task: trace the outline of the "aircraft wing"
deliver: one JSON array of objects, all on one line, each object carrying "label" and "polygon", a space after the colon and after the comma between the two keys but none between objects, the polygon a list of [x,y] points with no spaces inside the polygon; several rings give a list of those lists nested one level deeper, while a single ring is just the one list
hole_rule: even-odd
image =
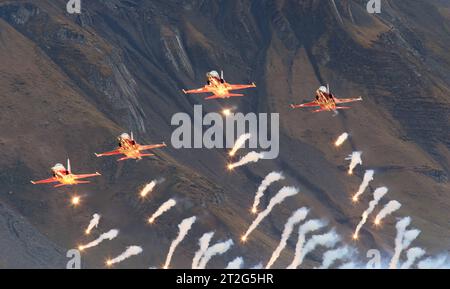
[{"label": "aircraft wing", "polygon": [[97,172],[94,174],[83,174],[75,175],[74,173],[73,177],[76,179],[79,179],[93,177],[102,175],[101,174]]},{"label": "aircraft wing", "polygon": [[302,104],[294,105],[296,104],[291,104],[291,108],[297,108],[310,107],[314,107],[321,106],[315,101],[311,102]]},{"label": "aircraft wing", "polygon": [[191,90],[187,90],[187,91],[183,89],[183,91],[185,94],[200,93],[205,93],[210,92],[208,88],[205,85],[204,87],[196,89]]},{"label": "aircraft wing", "polygon": [[334,99],[336,104],[348,103],[352,102],[361,101],[362,99],[360,96],[359,98],[355,98],[341,99],[336,98]]},{"label": "aircraft wing", "polygon": [[256,87],[255,83],[254,83],[247,85],[233,84],[229,84],[227,87],[228,90],[236,90],[241,89],[252,88]]},{"label": "aircraft wing", "polygon": [[139,146],[139,150],[147,150],[159,148],[164,147],[166,147],[166,144],[164,143],[160,143],[162,144],[148,145],[141,145]]},{"label": "aircraft wing", "polygon": [[58,182],[58,180],[54,177],[46,179],[37,181],[31,181],[32,184],[40,184],[51,183]]},{"label": "aircraft wing", "polygon": [[117,149],[112,151],[99,154],[95,153],[95,155],[98,157],[105,156],[109,156],[121,154],[123,153],[118,149]]}]

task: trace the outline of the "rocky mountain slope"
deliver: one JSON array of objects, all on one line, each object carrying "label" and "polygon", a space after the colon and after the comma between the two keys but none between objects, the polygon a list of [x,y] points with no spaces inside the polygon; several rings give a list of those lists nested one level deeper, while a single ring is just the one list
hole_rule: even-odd
[{"label": "rocky mountain slope", "polygon": [[[233,239],[237,242],[254,217],[248,212],[256,190],[264,175],[274,170],[283,171],[287,179],[269,189],[269,197],[283,185],[297,185],[302,193],[277,208],[244,245],[237,243],[228,253],[211,261],[211,268],[220,268],[236,256],[243,256],[247,266],[266,261],[278,242],[284,223],[294,209],[305,205],[312,209],[312,216],[327,218],[347,243],[359,248],[363,259],[368,248],[380,248],[386,258],[392,253],[395,234],[395,217],[390,217],[382,229],[365,226],[359,242],[351,241],[351,234],[370,198],[368,192],[358,205],[351,204],[350,198],[361,182],[364,169],[376,169],[371,190],[383,185],[390,189],[386,199],[396,199],[404,205],[394,216],[413,216],[413,226],[423,231],[416,243],[432,254],[448,250],[450,193],[448,178],[450,170],[450,77],[449,32],[450,2],[446,0],[382,1],[382,14],[369,15],[362,0],[207,1],[195,0],[148,1],[140,0],[84,0],[81,15],[70,15],[65,12],[66,0],[20,1],[0,0],[0,204],[29,222],[33,232],[49,244],[68,249],[88,240],[82,233],[92,214],[97,212],[104,216],[97,233],[118,227],[119,237],[85,253],[83,265],[92,268],[104,267],[105,257],[118,255],[127,245],[142,245],[144,253],[117,266],[121,268],[144,268],[162,263],[181,219],[195,215],[199,219],[174,256],[173,267],[189,267],[200,235],[215,229],[217,240]],[[263,160],[230,173],[225,168],[227,161],[226,151],[218,149],[160,149],[156,158],[118,163],[112,158],[96,159],[93,153],[111,149],[119,133],[132,130],[141,143],[169,141],[174,127],[169,124],[175,112],[193,113],[193,104],[204,104],[204,111],[216,111],[229,102],[243,112],[280,112],[280,156],[273,161]],[[205,71],[224,69],[226,80],[232,83],[257,82],[257,89],[246,91],[246,98],[205,102],[201,96],[185,96],[180,89],[203,86]],[[319,84],[328,82],[339,97],[362,95],[365,100],[335,117],[327,113],[316,114],[288,108],[290,103],[310,100]],[[103,176],[89,185],[72,189],[54,189],[49,186],[31,186],[29,180],[48,177],[48,167],[71,157],[74,172],[102,171]],[[174,197],[179,204],[152,227],[144,220],[168,197]],[[347,176],[345,157],[353,150],[363,151],[364,166],[357,169],[352,177]],[[137,193],[146,182],[161,177],[166,179],[146,201],[139,200]],[[295,245],[295,236],[274,267],[282,268],[290,263]],[[53,268],[60,252],[54,251],[50,260],[38,255],[31,263]],[[0,255],[0,267],[28,267],[21,260]],[[343,131],[351,133],[351,141],[338,150],[331,142]],[[74,192],[83,196],[81,207],[71,208],[67,199]],[[306,268],[320,263],[322,250],[309,257]],[[17,247],[17,257],[23,256],[27,246]],[[2,240],[11,237],[11,232],[1,230]],[[5,252],[4,243],[0,240],[0,252]]]}]

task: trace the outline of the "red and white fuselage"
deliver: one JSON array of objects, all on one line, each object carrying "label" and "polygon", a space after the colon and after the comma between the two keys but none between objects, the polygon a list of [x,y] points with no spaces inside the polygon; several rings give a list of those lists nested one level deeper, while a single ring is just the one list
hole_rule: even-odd
[{"label": "red and white fuselage", "polygon": [[85,181],[80,179],[98,176],[102,175],[97,172],[93,174],[82,174],[78,175],[71,172],[70,160],[68,158],[67,163],[67,168],[63,165],[59,163],[51,168],[52,173],[52,177],[47,179],[36,181],[31,181],[32,184],[58,183],[60,183],[53,187],[58,187],[72,185],[80,184],[89,183],[89,181]]}]

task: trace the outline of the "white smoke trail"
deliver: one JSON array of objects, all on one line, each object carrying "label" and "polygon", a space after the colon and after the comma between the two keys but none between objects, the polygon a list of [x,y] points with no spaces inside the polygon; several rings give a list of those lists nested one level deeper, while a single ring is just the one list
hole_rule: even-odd
[{"label": "white smoke trail", "polygon": [[264,158],[264,154],[262,153],[258,153],[254,151],[252,151],[239,160],[238,162],[234,163],[228,165],[228,169],[231,170],[235,169],[234,168],[242,166],[252,162],[257,162],[261,159]]},{"label": "white smoke trail", "polygon": [[349,135],[349,134],[345,132],[346,133],[341,134],[337,139],[335,142],[335,146],[338,147],[340,147],[347,139]]},{"label": "white smoke trail", "polygon": [[268,187],[268,186],[274,182],[285,179],[281,172],[270,172],[264,179],[258,188],[258,189],[255,196],[254,202],[252,206],[252,213],[256,214],[257,213],[257,209],[260,202],[260,200],[263,196],[265,191]]},{"label": "white smoke trail", "polygon": [[234,156],[237,151],[244,146],[245,142],[251,138],[251,134],[249,133],[245,134],[242,134],[236,141],[232,149],[229,153],[230,156]]},{"label": "white smoke trail", "polygon": [[199,264],[198,269],[204,269],[211,258],[216,255],[221,255],[228,251],[233,244],[233,241],[234,240],[230,239],[226,241],[221,243],[218,243],[208,248],[203,257],[200,261]]},{"label": "white smoke trail", "polygon": [[421,231],[416,229],[411,229],[413,230],[407,230],[404,234],[402,245],[402,248],[403,250],[408,248],[413,241],[417,238]]},{"label": "white smoke trail", "polygon": [[443,268],[445,264],[448,257],[447,255],[439,255],[435,257],[429,257],[420,261],[418,264],[418,268],[421,269],[438,269]]},{"label": "white smoke trail", "polygon": [[287,246],[287,241],[292,233],[293,230],[295,225],[303,221],[306,217],[309,211],[309,209],[303,207],[294,212],[285,225],[283,230],[281,239],[279,244],[272,254],[272,255],[269,261],[266,266],[266,269],[270,269],[271,267],[275,262],[278,258],[283,249]]},{"label": "white smoke trail", "polygon": [[172,241],[163,269],[168,269],[174,252],[176,248],[181,242],[185,237],[191,228],[196,219],[195,215],[194,217],[187,218],[182,221],[178,226],[179,230],[178,236]]},{"label": "white smoke trail", "polygon": [[173,199],[169,199],[169,200],[162,204],[158,209],[148,220],[149,223],[153,223],[156,219],[157,218],[174,206],[176,205],[176,201]]},{"label": "white smoke trail", "polygon": [[138,255],[138,254],[142,253],[143,249],[141,247],[137,246],[129,246],[125,251],[118,256],[112,259],[106,261],[107,266],[111,266],[114,264],[119,263],[132,256]]},{"label": "white smoke trail", "polygon": [[363,212],[361,220],[357,226],[353,235],[353,239],[357,240],[359,235],[359,232],[362,227],[366,222],[369,215],[371,214],[382,197],[387,193],[388,189],[385,187],[380,187],[382,188],[377,188],[374,193],[374,199],[369,203],[369,207]]},{"label": "white smoke trail", "polygon": [[94,227],[97,228],[98,225],[101,217],[102,216],[96,213],[95,213],[92,218],[86,230],[85,229],[85,234],[88,235],[89,235]]},{"label": "white smoke trail", "polygon": [[407,256],[407,260],[406,262],[402,264],[401,269],[409,269],[414,263],[417,260],[424,256],[426,252],[424,249],[417,247],[413,247],[408,250],[406,254]]},{"label": "white smoke trail", "polygon": [[200,260],[208,248],[211,240],[214,234],[214,232],[208,232],[210,233],[205,233],[199,240],[199,244],[200,248],[195,254],[192,263],[192,269],[198,269],[198,265]]},{"label": "white smoke trail", "polygon": [[296,268],[301,265],[306,255],[311,252],[319,246],[322,246],[326,248],[331,248],[335,246],[340,240],[340,238],[334,230],[333,230],[329,232],[321,235],[315,235],[310,238],[305,244],[302,250],[299,261],[298,266],[296,266]]},{"label": "white smoke trail", "polygon": [[394,200],[393,200],[386,204],[385,206],[377,215],[374,221],[374,222],[376,225],[380,225],[382,220],[387,216],[391,214],[397,210],[400,209],[401,205],[398,201]]},{"label": "white smoke trail", "polygon": [[398,261],[400,257],[402,250],[403,237],[407,227],[410,223],[411,221],[410,217],[406,217],[397,222],[396,226],[397,234],[395,240],[395,247],[394,254],[390,262],[389,268],[393,269],[397,268]]},{"label": "white smoke trail", "polygon": [[295,269],[300,265],[301,261],[302,250],[306,239],[306,234],[310,232],[316,231],[326,226],[326,224],[323,220],[314,219],[306,222],[302,225],[299,227],[298,236],[298,240],[296,244],[294,260],[291,263],[287,268],[290,269]]},{"label": "white smoke trail", "polygon": [[269,215],[275,205],[279,204],[284,201],[287,197],[295,195],[298,193],[298,189],[294,187],[283,187],[270,201],[268,207],[263,211],[258,214],[256,218],[250,226],[245,234],[243,235],[242,240],[244,243],[247,239],[247,238],[251,233],[267,215]]},{"label": "white smoke trail", "polygon": [[339,260],[342,260],[351,258],[352,253],[351,249],[347,246],[343,246],[336,249],[330,250],[325,252],[323,256],[323,260],[321,265],[318,269],[328,269],[335,262]]},{"label": "white smoke trail", "polygon": [[242,257],[238,257],[233,260],[234,261],[229,262],[226,268],[224,269],[241,269],[243,267],[244,261]]},{"label": "white smoke trail", "polygon": [[85,245],[81,245],[78,247],[79,251],[82,251],[88,248],[94,247],[98,245],[105,240],[111,240],[117,237],[119,231],[115,229],[113,229],[101,235],[95,240]]},{"label": "white smoke trail", "polygon": [[359,164],[360,165],[362,165],[362,161],[361,157],[362,153],[363,152],[358,151],[354,152],[345,159],[347,160],[351,160],[348,171],[349,176],[350,175],[354,174],[353,173],[354,168]]},{"label": "white smoke trail", "polygon": [[140,195],[143,199],[144,198],[151,192],[152,192],[156,185],[157,185],[163,182],[165,180],[163,179],[157,179],[153,180],[149,183],[145,185],[143,189],[141,190]]},{"label": "white smoke trail", "polygon": [[364,175],[363,180],[358,190],[352,198],[353,202],[357,202],[359,199],[360,195],[362,195],[368,186],[371,181],[373,180],[374,170],[366,170],[365,174]]}]

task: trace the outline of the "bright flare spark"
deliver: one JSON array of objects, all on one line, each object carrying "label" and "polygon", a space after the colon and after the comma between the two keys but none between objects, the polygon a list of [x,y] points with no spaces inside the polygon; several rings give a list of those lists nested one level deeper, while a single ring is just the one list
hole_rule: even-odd
[{"label": "bright flare spark", "polygon": [[229,116],[231,114],[232,110],[229,108],[224,109],[222,110],[222,114],[225,116]]},{"label": "bright flare spark", "polygon": [[72,205],[76,206],[80,204],[80,200],[82,199],[78,196],[74,196],[73,198],[72,196],[71,203]]},{"label": "bright flare spark", "polygon": [[347,139],[349,135],[349,134],[345,132],[346,133],[341,134],[335,142],[335,146],[338,147],[342,145]]}]

